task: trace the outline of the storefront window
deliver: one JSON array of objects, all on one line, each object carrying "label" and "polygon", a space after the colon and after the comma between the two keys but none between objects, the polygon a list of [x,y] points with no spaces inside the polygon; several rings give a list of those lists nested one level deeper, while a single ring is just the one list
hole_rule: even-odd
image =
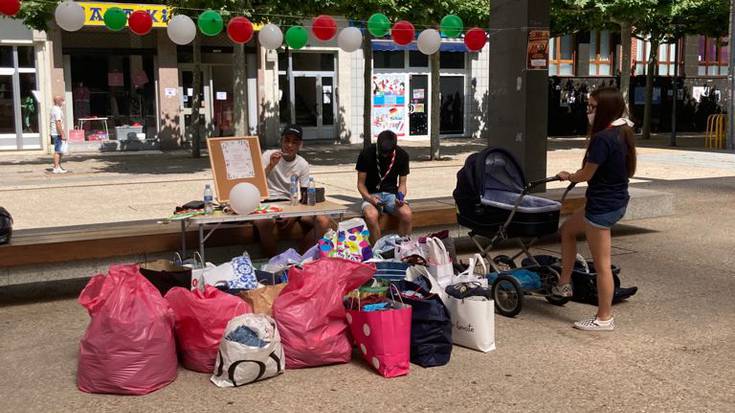
[{"label": "storefront window", "polygon": [[[142,127],[143,133],[152,138],[156,132],[156,117],[153,57],[149,55],[117,55],[101,53],[94,54],[80,54],[71,56],[72,90],[75,125],[82,118],[105,117],[111,133],[118,126]],[[112,136],[101,136],[100,123],[86,122],[84,126],[86,139],[90,139],[90,135],[95,135],[99,139],[118,137]]]},{"label": "storefront window", "polygon": [[335,66],[334,63],[334,55],[326,53],[291,53],[292,59],[292,67],[294,71],[334,71]]},{"label": "storefront window", "polygon": [[405,66],[405,56],[403,51],[375,51],[373,55],[374,68],[379,69],[403,69]]},{"label": "storefront window", "polygon": [[0,46],[0,67],[14,67],[13,56],[13,46]]},{"label": "storefront window", "polygon": [[463,69],[465,66],[465,53],[451,52],[440,52],[440,69]]},{"label": "storefront window", "polygon": [[34,48],[30,46],[17,46],[18,58],[18,68],[35,68],[35,55]]},{"label": "storefront window", "polygon": [[572,35],[560,36],[562,37],[551,38],[549,41],[549,76],[574,76],[574,71],[575,54],[574,49],[574,38]]},{"label": "storefront window", "polygon": [[35,73],[19,73],[20,83],[21,115],[22,127],[22,131],[25,133],[39,133],[38,123],[40,110],[39,112],[38,103],[33,95],[32,91],[37,89]]},{"label": "storefront window", "polygon": [[[0,74],[0,134],[13,134],[16,132],[15,127],[14,102],[13,95],[12,76],[4,75]],[[0,73],[4,73],[1,70]]]},{"label": "storefront window", "polygon": [[410,75],[410,85],[409,125],[409,132],[411,136],[419,136],[428,135],[428,115],[429,111],[428,80],[428,75]]},{"label": "storefront window", "polygon": [[440,80],[441,93],[440,114],[440,134],[464,134],[464,76],[442,76]]},{"label": "storefront window", "polygon": [[428,67],[428,56],[420,52],[416,51],[409,51],[409,67],[418,67],[423,68]]}]

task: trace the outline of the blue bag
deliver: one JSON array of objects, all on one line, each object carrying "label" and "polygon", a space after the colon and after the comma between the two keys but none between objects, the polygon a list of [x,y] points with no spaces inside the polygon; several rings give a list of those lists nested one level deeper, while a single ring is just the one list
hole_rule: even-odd
[{"label": "blue bag", "polygon": [[[499,274],[509,275],[516,279],[524,290],[536,290],[542,287],[540,276],[535,272],[521,268],[513,269]],[[498,273],[492,272],[487,275],[488,282],[492,284],[498,276]]]}]

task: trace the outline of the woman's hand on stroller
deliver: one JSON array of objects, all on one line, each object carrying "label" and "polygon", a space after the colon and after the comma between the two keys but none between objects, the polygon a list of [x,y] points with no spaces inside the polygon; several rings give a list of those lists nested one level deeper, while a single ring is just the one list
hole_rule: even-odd
[{"label": "woman's hand on stroller", "polygon": [[566,171],[560,171],[556,176],[562,181],[568,181],[571,175],[572,174]]}]

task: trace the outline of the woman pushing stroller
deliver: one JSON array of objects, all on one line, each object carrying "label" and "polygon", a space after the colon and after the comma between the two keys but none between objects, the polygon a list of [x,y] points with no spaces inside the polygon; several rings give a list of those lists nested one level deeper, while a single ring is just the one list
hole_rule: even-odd
[{"label": "woman pushing stroller", "polygon": [[573,173],[562,171],[558,174],[559,178],[575,183],[588,182],[585,207],[578,210],[561,226],[562,254],[562,273],[558,284],[552,288],[552,295],[559,297],[571,297],[573,293],[571,283],[572,270],[577,256],[576,239],[579,234],[585,233],[597,270],[598,310],[594,318],[579,321],[574,324],[575,328],[591,331],[612,331],[615,326],[612,310],[614,284],[611,266],[611,237],[610,228],[624,216],[629,201],[628,184],[636,169],[636,153],[633,123],[625,117],[627,111],[625,102],[620,92],[614,88],[599,88],[591,93],[588,105],[588,117],[590,125],[590,136],[581,169]]}]

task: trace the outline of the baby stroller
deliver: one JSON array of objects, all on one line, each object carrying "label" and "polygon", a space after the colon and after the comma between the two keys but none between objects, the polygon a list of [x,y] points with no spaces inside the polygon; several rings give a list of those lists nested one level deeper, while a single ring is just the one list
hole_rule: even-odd
[{"label": "baby stroller", "polygon": [[[564,306],[570,299],[551,296],[551,288],[559,281],[559,274],[552,266],[539,264],[528,249],[542,236],[554,234],[558,231],[561,202],[534,196],[528,194],[535,186],[561,179],[557,176],[531,182],[526,181],[523,171],[510,153],[500,148],[489,148],[470,156],[457,175],[457,185],[453,193],[457,209],[458,224],[470,229],[469,236],[493,269],[492,292],[497,312],[511,318],[521,312],[524,295],[541,294],[552,304]],[[500,255],[493,257],[490,252],[498,242],[514,238],[521,249],[515,256]],[[530,264],[523,273],[514,273],[516,259],[523,255]],[[526,283],[520,276],[528,276],[530,271],[536,282]],[[571,183],[561,201],[575,185]]]}]

